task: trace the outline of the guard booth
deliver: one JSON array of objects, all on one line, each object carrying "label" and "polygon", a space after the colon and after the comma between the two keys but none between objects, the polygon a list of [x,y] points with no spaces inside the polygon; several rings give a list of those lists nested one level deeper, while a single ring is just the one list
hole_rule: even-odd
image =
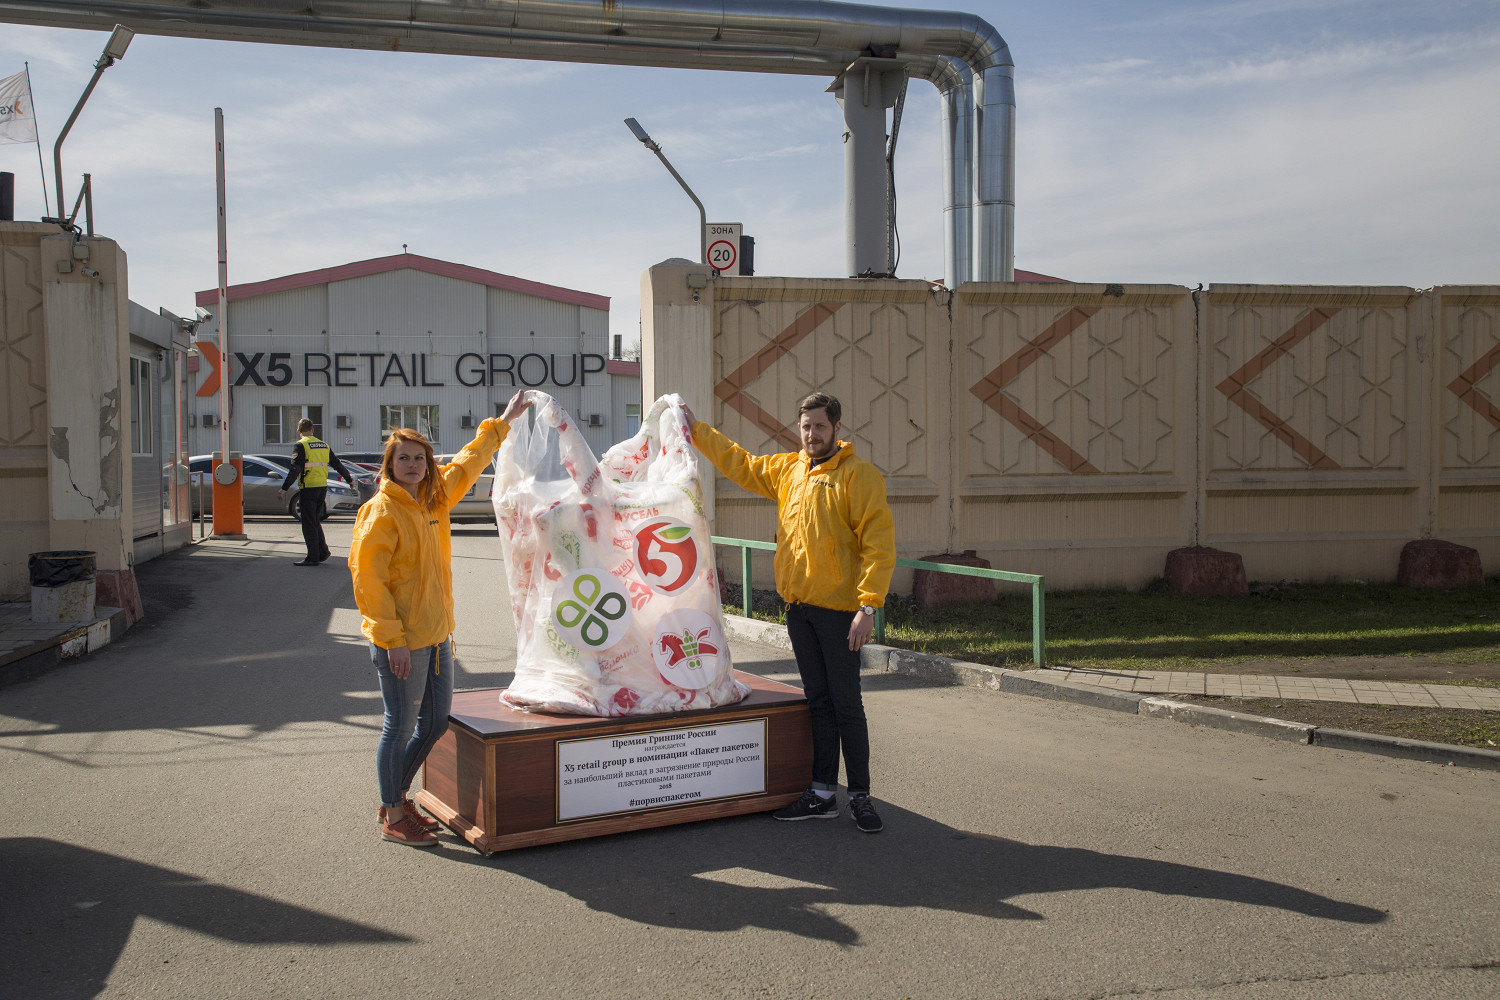
[{"label": "guard booth", "polygon": [[191,345],[187,326],[168,312],[155,313],[131,301],[129,305],[129,358],[121,424],[130,447],[131,481],[131,532],[135,564],[188,544],[191,538],[191,519],[187,441],[186,361]]}]

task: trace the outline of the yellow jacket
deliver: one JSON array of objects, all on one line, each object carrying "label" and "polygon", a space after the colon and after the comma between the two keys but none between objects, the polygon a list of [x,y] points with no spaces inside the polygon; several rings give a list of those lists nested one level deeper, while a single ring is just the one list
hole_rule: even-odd
[{"label": "yellow jacket", "polygon": [[496,417],[482,420],[476,437],[440,469],[449,506],[436,511],[424,510],[402,486],[383,479],[379,493],[359,509],[349,559],[355,600],[362,616],[362,633],[375,645],[387,649],[405,646],[413,650],[439,643],[451,635],[454,627],[449,509],[463,498],[507,435],[510,426]]},{"label": "yellow jacket", "polygon": [[883,606],[896,560],[893,520],[882,475],[871,463],[855,455],[851,444],[842,441],[837,452],[812,470],[806,452],[757,456],[750,453],[701,420],[692,429],[693,442],[725,476],[743,488],[778,502],[777,548],[774,561],[776,589],[785,601],[852,612],[862,605]]}]

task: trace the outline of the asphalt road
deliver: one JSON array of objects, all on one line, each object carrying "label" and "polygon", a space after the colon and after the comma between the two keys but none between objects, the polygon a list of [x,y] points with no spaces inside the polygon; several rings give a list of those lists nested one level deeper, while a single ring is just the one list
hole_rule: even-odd
[{"label": "asphalt road", "polygon": [[[7,804],[0,821],[0,997],[675,997],[1084,998],[1146,995],[1182,1000],[1493,998],[1500,994],[1500,774],[1319,749],[999,693],[919,685],[892,675],[867,680],[876,784],[887,831],[862,836],[847,819],[783,825],[757,815],[482,857],[451,836],[437,851],[416,851],[378,839],[373,761],[380,701],[342,564],[298,569],[299,529],[287,519],[249,520],[250,542],[209,542],[140,567],[150,617],[113,645],[31,682],[0,690],[0,758]],[[504,685],[514,658],[513,634],[494,529],[474,526],[455,531],[460,687]],[[790,678],[795,667],[776,650],[733,646],[740,668]],[[335,555],[346,554],[350,521],[329,522]]]}]

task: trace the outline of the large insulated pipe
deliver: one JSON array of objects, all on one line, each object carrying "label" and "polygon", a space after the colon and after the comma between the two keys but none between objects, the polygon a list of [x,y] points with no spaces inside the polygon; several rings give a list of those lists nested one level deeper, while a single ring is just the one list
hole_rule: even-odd
[{"label": "large insulated pipe", "polygon": [[916,57],[948,56],[963,61],[975,75],[975,120],[970,161],[974,191],[973,276],[980,280],[1006,280],[1012,275],[1013,157],[1014,102],[1011,59],[1004,41],[992,27],[975,15],[806,0],[483,0],[216,0],[210,5],[198,0],[0,0],[0,21],[108,31],[119,22],[141,33],[287,44],[413,51],[558,61],[837,76],[862,57],[877,56],[911,61]]},{"label": "large insulated pipe", "polygon": [[941,128],[943,159],[945,282],[952,289],[973,279],[973,169],[972,158],[974,119],[973,74],[965,63],[952,57],[935,57],[911,62],[911,75],[931,81],[939,91],[941,103]]}]

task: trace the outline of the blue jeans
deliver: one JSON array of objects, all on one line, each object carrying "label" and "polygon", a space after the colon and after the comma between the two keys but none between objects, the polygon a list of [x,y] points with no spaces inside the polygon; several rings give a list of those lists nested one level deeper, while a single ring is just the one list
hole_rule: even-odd
[{"label": "blue jeans", "polygon": [[870,788],[868,727],[862,701],[859,653],[848,649],[848,636],[854,613],[795,603],[787,606],[786,624],[810,711],[813,758],[812,788],[832,792],[837,786],[840,751],[843,757],[847,788],[850,795],[869,794]]},{"label": "blue jeans", "polygon": [[402,803],[422,763],[448,727],[453,695],[454,664],[450,638],[438,645],[411,650],[412,669],[404,681],[397,678],[390,669],[388,651],[371,643],[371,659],[377,670],[384,706],[384,720],[376,757],[381,803],[389,808]]}]

